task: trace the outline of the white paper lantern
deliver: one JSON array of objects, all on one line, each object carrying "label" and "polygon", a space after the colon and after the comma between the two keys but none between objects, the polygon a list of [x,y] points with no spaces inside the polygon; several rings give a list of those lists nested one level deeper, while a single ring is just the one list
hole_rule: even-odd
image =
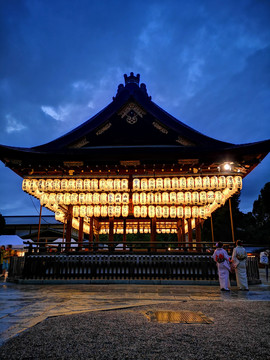
[{"label": "white paper lantern", "polygon": [[198,176],[200,177],[195,177],[195,186],[194,184],[195,189],[199,190],[203,188],[203,184],[202,177]]},{"label": "white paper lantern", "polygon": [[139,218],[141,214],[140,207],[141,206],[136,206],[138,205],[134,206],[134,217],[138,218],[138,216]]},{"label": "white paper lantern", "polygon": [[119,179],[114,179],[113,182],[113,187],[115,191],[120,191],[121,189],[121,180]]},{"label": "white paper lantern", "polygon": [[195,184],[194,179],[193,177],[188,177],[187,180],[187,189],[194,189]]},{"label": "white paper lantern", "polygon": [[86,193],[85,199],[85,203],[89,205],[93,203],[93,194],[91,193]]},{"label": "white paper lantern", "polygon": [[122,179],[121,182],[121,190],[124,191],[128,191],[129,189],[128,185],[129,183],[128,179]]},{"label": "white paper lantern", "polygon": [[171,204],[176,204],[177,202],[177,196],[176,192],[171,192],[169,196],[170,205]]},{"label": "white paper lantern", "polygon": [[84,182],[83,187],[85,191],[90,191],[91,189],[91,180],[89,179],[84,179]]},{"label": "white paper lantern", "polygon": [[133,190],[138,191],[140,190],[140,179],[136,178],[134,178],[133,181]]},{"label": "white paper lantern", "polygon": [[156,186],[156,182],[154,178],[150,178],[148,181],[148,188],[150,191],[154,191]]},{"label": "white paper lantern", "polygon": [[191,204],[192,202],[192,197],[191,192],[187,192],[189,191],[185,192],[185,204]]},{"label": "white paper lantern", "polygon": [[178,204],[180,205],[185,203],[185,196],[184,192],[177,192],[177,204]]},{"label": "white paper lantern", "polygon": [[187,184],[186,179],[185,177],[180,177],[179,182],[180,188],[181,190],[185,190],[187,188]]},{"label": "white paper lantern", "polygon": [[84,205],[80,206],[80,217],[85,217],[87,213],[86,208],[86,207],[87,206]]},{"label": "white paper lantern", "polygon": [[68,191],[72,192],[76,190],[76,180],[74,179],[69,179],[68,184]]},{"label": "white paper lantern", "polygon": [[71,194],[69,193],[65,193],[64,196],[64,204],[66,205],[70,205],[71,201]]},{"label": "white paper lantern", "polygon": [[140,193],[133,193],[132,196],[132,201],[134,205],[136,205],[140,203]]},{"label": "white paper lantern", "polygon": [[148,214],[147,210],[147,206],[141,206],[141,210],[140,208],[141,212],[141,217],[147,217],[147,212]]},{"label": "white paper lantern", "polygon": [[66,179],[62,179],[61,182],[61,191],[68,191],[68,180]]},{"label": "white paper lantern", "polygon": [[160,206],[156,206],[156,216],[157,218],[161,218],[163,216],[162,207]]},{"label": "white paper lantern", "polygon": [[115,196],[115,204],[121,204],[122,202],[122,194],[120,193],[116,193]]},{"label": "white paper lantern", "polygon": [[99,189],[99,180],[97,179],[91,179],[91,190],[96,191],[100,190]]},{"label": "white paper lantern", "polygon": [[148,214],[150,218],[156,217],[155,216],[155,206],[151,205],[148,207]]},{"label": "white paper lantern", "polygon": [[123,217],[127,217],[129,214],[129,206],[127,205],[123,205],[122,208],[122,215]]},{"label": "white paper lantern", "polygon": [[164,178],[164,190],[171,190],[171,178]]},{"label": "white paper lantern", "polygon": [[78,200],[79,204],[84,204],[82,205],[86,204],[86,194],[84,193],[79,193],[79,197]]},{"label": "white paper lantern", "polygon": [[30,184],[30,190],[31,192],[35,192],[38,188],[38,180],[34,179],[31,179]]},{"label": "white paper lantern", "polygon": [[204,176],[203,179],[203,189],[208,189],[206,190],[210,189],[210,177],[208,176]]},{"label": "white paper lantern", "polygon": [[98,205],[96,204],[100,204],[100,194],[96,192],[94,193],[93,194],[93,204]]},{"label": "white paper lantern", "polygon": [[210,188],[213,189],[217,189],[219,187],[219,183],[218,178],[217,176],[212,176],[210,179]]},{"label": "white paper lantern", "polygon": [[100,202],[102,205],[107,204],[108,198],[108,194],[106,192],[102,192],[100,195]]},{"label": "white paper lantern", "polygon": [[169,202],[170,196],[169,198],[169,193],[167,192],[163,192],[162,195],[162,204],[168,204]]},{"label": "white paper lantern", "polygon": [[107,191],[107,180],[105,179],[99,179],[99,190],[103,191]]},{"label": "white paper lantern", "polygon": [[49,192],[53,191],[53,180],[51,179],[47,179],[45,185],[45,191]]},{"label": "white paper lantern", "polygon": [[81,179],[77,179],[76,182],[76,191],[81,191],[85,188],[83,187],[84,185],[84,181]]},{"label": "white paper lantern", "polygon": [[172,218],[176,218],[177,213],[176,206],[171,206],[170,209],[170,217]]},{"label": "white paper lantern", "polygon": [[216,191],[215,194],[215,200],[217,204],[221,204],[222,202],[222,192],[220,191]]},{"label": "white paper lantern", "polygon": [[199,192],[195,191],[193,192],[192,193],[192,204],[197,205],[200,201],[200,199]]},{"label": "white paper lantern", "polygon": [[116,205],[114,208],[114,212],[115,212],[114,216],[116,217],[120,217],[121,215],[121,206],[120,205]]},{"label": "white paper lantern", "polygon": [[56,194],[54,193],[50,193],[49,196],[48,203],[52,205],[54,205],[56,202]]},{"label": "white paper lantern", "polygon": [[22,183],[22,190],[26,192],[29,192],[30,188],[30,180],[28,179],[24,179]]},{"label": "white paper lantern", "polygon": [[174,191],[179,189],[179,181],[177,177],[173,177],[171,180],[171,189]]},{"label": "white paper lantern", "polygon": [[60,205],[64,204],[64,194],[62,193],[57,193],[56,196],[56,203],[58,203]]},{"label": "white paper lantern", "polygon": [[70,202],[72,205],[76,205],[79,203],[78,199],[79,201],[79,197],[78,193],[72,193],[71,196]]},{"label": "white paper lantern", "polygon": [[148,190],[148,179],[144,178],[142,179],[141,180],[141,190],[146,191]]},{"label": "white paper lantern", "polygon": [[89,217],[90,218],[94,216],[94,207],[92,206],[88,206],[86,207],[86,211],[87,217]]},{"label": "white paper lantern", "polygon": [[214,202],[215,198],[215,192],[213,191],[208,191],[207,194],[207,202],[210,204]]},{"label": "white paper lantern", "polygon": [[99,205],[95,205],[94,208],[94,217],[100,217],[100,213],[101,209]]},{"label": "white paper lantern", "polygon": [[226,177],[224,176],[219,176],[218,180],[219,186],[218,184],[219,189],[224,189],[226,186]]},{"label": "white paper lantern", "polygon": [[114,189],[114,180],[112,179],[107,179],[106,184],[107,190],[109,191],[113,191]]},{"label": "white paper lantern", "polygon": [[157,178],[156,181],[156,189],[159,190],[163,190],[164,186],[164,183],[162,178]]},{"label": "white paper lantern", "polygon": [[168,218],[170,215],[170,208],[167,206],[163,206],[163,207],[162,211],[163,215],[164,218]]},{"label": "white paper lantern", "polygon": [[101,208],[101,217],[107,217],[107,213],[108,215],[107,210],[107,206],[106,205],[102,205]]},{"label": "white paper lantern", "polygon": [[191,207],[190,206],[186,206],[184,209],[185,218],[190,218],[191,216]]},{"label": "white paper lantern", "polygon": [[146,198],[146,193],[142,192],[140,194],[140,203],[144,205],[145,203],[146,205],[147,196]]},{"label": "white paper lantern", "polygon": [[200,206],[202,207],[199,207],[199,216],[200,218],[205,219],[206,217],[205,211],[205,207],[204,206]]},{"label": "white paper lantern", "polygon": [[127,193],[123,193],[122,196],[122,203],[125,204],[129,204],[129,194]]},{"label": "white paper lantern", "polygon": [[237,188],[239,190],[243,189],[242,188],[242,177],[240,176],[235,176],[234,180]]},{"label": "white paper lantern", "polygon": [[[44,179],[40,179],[39,181],[38,179],[38,190],[42,192],[45,191],[45,185],[46,181]],[[30,181],[28,179],[24,179],[26,180]]]},{"label": "white paper lantern", "polygon": [[184,216],[184,208],[181,206],[177,206],[177,218],[183,218]]},{"label": "white paper lantern", "polygon": [[192,209],[192,218],[198,218],[199,216],[199,210],[198,206],[193,206]]},{"label": "white paper lantern", "polygon": [[234,177],[232,176],[227,176],[226,179],[227,186],[231,191],[234,187]]},{"label": "white paper lantern", "polygon": [[162,202],[162,197],[161,193],[158,193],[158,192],[154,194],[155,198],[155,204],[161,204]]},{"label": "white paper lantern", "polygon": [[205,191],[201,191],[200,194],[200,203],[202,204],[206,204],[207,200],[207,193]]},{"label": "white paper lantern", "polygon": [[147,193],[147,204],[154,204],[155,202],[155,197],[154,193],[150,192],[151,193]]}]

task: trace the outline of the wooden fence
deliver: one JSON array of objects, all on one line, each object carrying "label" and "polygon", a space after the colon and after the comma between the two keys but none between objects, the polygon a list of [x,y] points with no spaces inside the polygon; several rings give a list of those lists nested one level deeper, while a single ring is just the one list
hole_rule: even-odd
[{"label": "wooden fence", "polygon": [[[9,276],[14,278],[31,279],[68,279],[113,279],[134,280],[138,279],[143,280],[218,280],[217,268],[215,263],[210,255],[29,255],[24,258],[12,258],[11,263]],[[258,260],[254,257],[249,257],[247,271],[249,281],[259,280]]]}]

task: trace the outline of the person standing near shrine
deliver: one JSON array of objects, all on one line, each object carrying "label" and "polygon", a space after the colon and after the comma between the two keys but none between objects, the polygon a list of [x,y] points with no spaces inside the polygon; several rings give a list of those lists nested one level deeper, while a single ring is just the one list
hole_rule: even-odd
[{"label": "person standing near shrine", "polygon": [[0,255],[0,276],[3,276],[3,261],[5,250],[5,246],[3,245],[1,246]]},{"label": "person standing near shrine", "polygon": [[221,291],[230,291],[229,287],[230,287],[229,277],[230,265],[230,258],[226,250],[224,248],[223,250],[223,245],[220,241],[216,244],[217,248],[213,254],[213,258],[216,263],[218,270],[220,287]]},{"label": "person standing near shrine", "polygon": [[248,284],[246,268],[247,254],[245,248],[244,248],[241,240],[237,240],[237,246],[234,248],[232,256],[232,262],[234,266],[236,275],[236,279],[238,288],[240,290],[248,291]]},{"label": "person standing near shrine", "polygon": [[12,251],[11,246],[8,245],[6,249],[4,250],[3,257],[3,263],[2,267],[3,271],[4,281],[6,281],[8,274],[9,269],[10,259],[12,255]]}]

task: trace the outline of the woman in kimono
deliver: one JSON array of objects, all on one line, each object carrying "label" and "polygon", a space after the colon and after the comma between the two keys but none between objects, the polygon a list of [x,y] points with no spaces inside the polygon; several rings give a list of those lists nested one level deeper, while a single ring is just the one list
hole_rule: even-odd
[{"label": "woman in kimono", "polygon": [[213,258],[216,263],[218,270],[220,287],[221,291],[230,291],[229,287],[230,285],[229,279],[230,263],[230,258],[226,250],[223,249],[223,245],[220,241],[216,244],[217,248],[213,254]]},{"label": "woman in kimono", "polygon": [[242,241],[238,240],[236,244],[238,245],[233,249],[232,260],[235,269],[237,285],[239,290],[243,290],[248,291],[248,285],[246,267],[247,254],[245,249],[242,245]]}]

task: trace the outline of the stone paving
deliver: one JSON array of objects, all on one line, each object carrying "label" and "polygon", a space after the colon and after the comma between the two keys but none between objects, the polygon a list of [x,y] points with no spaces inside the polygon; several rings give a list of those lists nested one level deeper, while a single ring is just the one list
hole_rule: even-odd
[{"label": "stone paving", "polygon": [[83,284],[49,285],[23,285],[6,282],[0,282],[0,345],[9,339],[23,331],[50,317],[95,311],[121,309],[161,303],[171,303],[183,301],[236,301],[270,301],[270,284],[263,279],[262,284],[258,285],[251,285],[249,292],[237,291],[236,287],[232,287],[231,293],[221,293],[218,286],[180,285],[146,285],[136,284],[132,285],[120,284],[88,285]]}]

